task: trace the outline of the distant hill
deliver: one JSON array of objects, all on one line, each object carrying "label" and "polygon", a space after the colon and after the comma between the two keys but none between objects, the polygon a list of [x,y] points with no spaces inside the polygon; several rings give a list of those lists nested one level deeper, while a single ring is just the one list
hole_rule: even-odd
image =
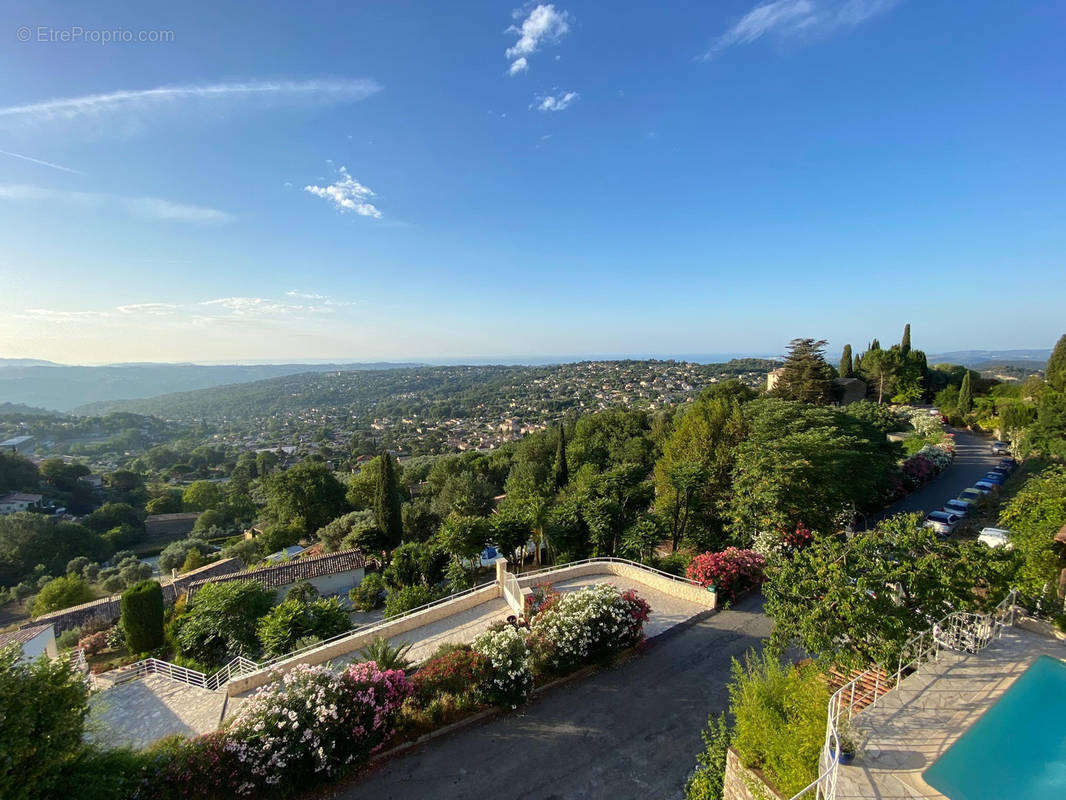
[{"label": "distant hill", "polygon": [[0,369],[15,367],[52,366],[62,366],[54,362],[37,359],[0,358]]},{"label": "distant hill", "polygon": [[1019,349],[1015,350],[976,350],[954,351],[928,355],[927,359],[929,364],[946,363],[958,364],[979,370],[992,366],[1012,365],[1027,368],[1031,370],[1042,370],[1051,354],[1051,349]]},{"label": "distant hill", "polygon": [[60,416],[57,412],[46,409],[30,406],[24,404],[4,402],[0,402],[0,417],[10,416],[56,417]]},{"label": "distant hill", "polygon": [[0,371],[0,401],[68,412],[82,406],[151,397],[167,393],[186,391],[254,381],[292,374],[314,372],[391,369],[406,365],[391,363],[250,365],[136,364],[98,366],[73,366],[41,364],[17,366],[11,363],[20,359],[10,359]]},{"label": "distant hill", "polygon": [[[412,367],[383,370],[324,370],[284,376],[238,385],[226,385],[138,400],[95,404],[78,408],[77,413],[96,414],[117,410],[177,420],[246,423],[280,416],[342,412],[349,417],[402,417],[416,415],[432,420],[485,416],[519,415],[524,410],[548,407],[561,412],[573,406],[577,395],[584,393],[591,402],[595,391],[607,384],[629,386],[636,394],[641,380],[649,379],[675,362],[627,361],[583,362],[543,366],[499,365]],[[766,373],[777,365],[771,360],[744,359],[722,364],[678,364],[685,373],[688,387],[677,392],[678,399],[713,380],[756,374],[755,382],[761,384]]]}]

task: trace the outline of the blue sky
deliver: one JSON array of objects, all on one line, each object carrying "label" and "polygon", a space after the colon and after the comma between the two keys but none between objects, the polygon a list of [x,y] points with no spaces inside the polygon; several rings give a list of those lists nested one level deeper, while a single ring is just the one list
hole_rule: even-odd
[{"label": "blue sky", "polygon": [[909,320],[917,346],[930,350],[1051,346],[1061,333],[1066,305],[1063,83],[1066,9],[1058,2],[831,0],[533,4],[376,2],[258,4],[101,2],[78,12],[54,3],[6,4],[0,52],[0,355],[69,362],[511,357],[564,354],[777,353],[796,335],[829,339],[833,355],[843,343],[894,339]]}]

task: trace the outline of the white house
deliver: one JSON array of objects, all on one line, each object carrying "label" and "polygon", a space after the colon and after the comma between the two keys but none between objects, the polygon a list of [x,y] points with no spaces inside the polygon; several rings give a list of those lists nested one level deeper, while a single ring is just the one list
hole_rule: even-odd
[{"label": "white house", "polygon": [[58,657],[58,651],[53,624],[47,624],[17,630],[0,635],[0,650],[11,643],[17,643],[22,647],[22,661],[31,661],[44,654],[53,659]]},{"label": "white house", "polygon": [[24,511],[32,510],[40,507],[44,496],[39,494],[23,493],[11,493],[4,496],[0,497],[0,515],[4,515]]}]

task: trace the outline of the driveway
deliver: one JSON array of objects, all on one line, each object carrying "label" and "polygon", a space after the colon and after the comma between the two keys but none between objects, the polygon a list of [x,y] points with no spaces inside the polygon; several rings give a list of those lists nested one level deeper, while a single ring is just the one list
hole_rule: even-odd
[{"label": "driveway", "polygon": [[702,748],[700,733],[710,714],[726,710],[731,659],[759,646],[772,627],[762,610],[762,597],[749,595],[730,610],[701,615],[651,640],[647,653],[616,667],[548,692],[527,707],[432,742],[374,768],[364,776],[339,787],[326,796],[347,800],[406,800],[431,797],[435,800],[509,800],[654,799],[682,797],[684,782]]},{"label": "driveway", "polygon": [[870,526],[889,516],[905,512],[918,512],[927,513],[942,507],[946,501],[957,496],[965,489],[970,487],[997,464],[1001,457],[992,455],[989,448],[993,439],[950,427],[948,431],[955,434],[956,455],[952,466],[936,479],[878,514],[870,515],[868,522]]}]

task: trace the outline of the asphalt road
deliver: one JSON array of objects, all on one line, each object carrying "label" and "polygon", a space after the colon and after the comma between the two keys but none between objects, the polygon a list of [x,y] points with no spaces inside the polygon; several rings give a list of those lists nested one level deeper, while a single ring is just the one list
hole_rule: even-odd
[{"label": "asphalt road", "polygon": [[946,501],[957,496],[965,489],[970,487],[997,464],[1001,458],[990,453],[991,438],[952,428],[948,431],[955,434],[956,448],[956,457],[951,467],[935,480],[876,515],[870,515],[868,522],[871,526],[885,517],[904,512],[928,512],[941,508]]},{"label": "asphalt road", "polygon": [[647,653],[618,666],[547,692],[527,707],[432,742],[374,768],[330,795],[343,800],[417,800],[422,797],[437,800],[580,800],[585,798],[603,800],[681,798],[684,782],[702,748],[700,735],[709,714],[726,710],[731,659],[759,646],[772,625],[762,611],[762,597],[748,596],[731,609],[697,618],[652,640]]}]

